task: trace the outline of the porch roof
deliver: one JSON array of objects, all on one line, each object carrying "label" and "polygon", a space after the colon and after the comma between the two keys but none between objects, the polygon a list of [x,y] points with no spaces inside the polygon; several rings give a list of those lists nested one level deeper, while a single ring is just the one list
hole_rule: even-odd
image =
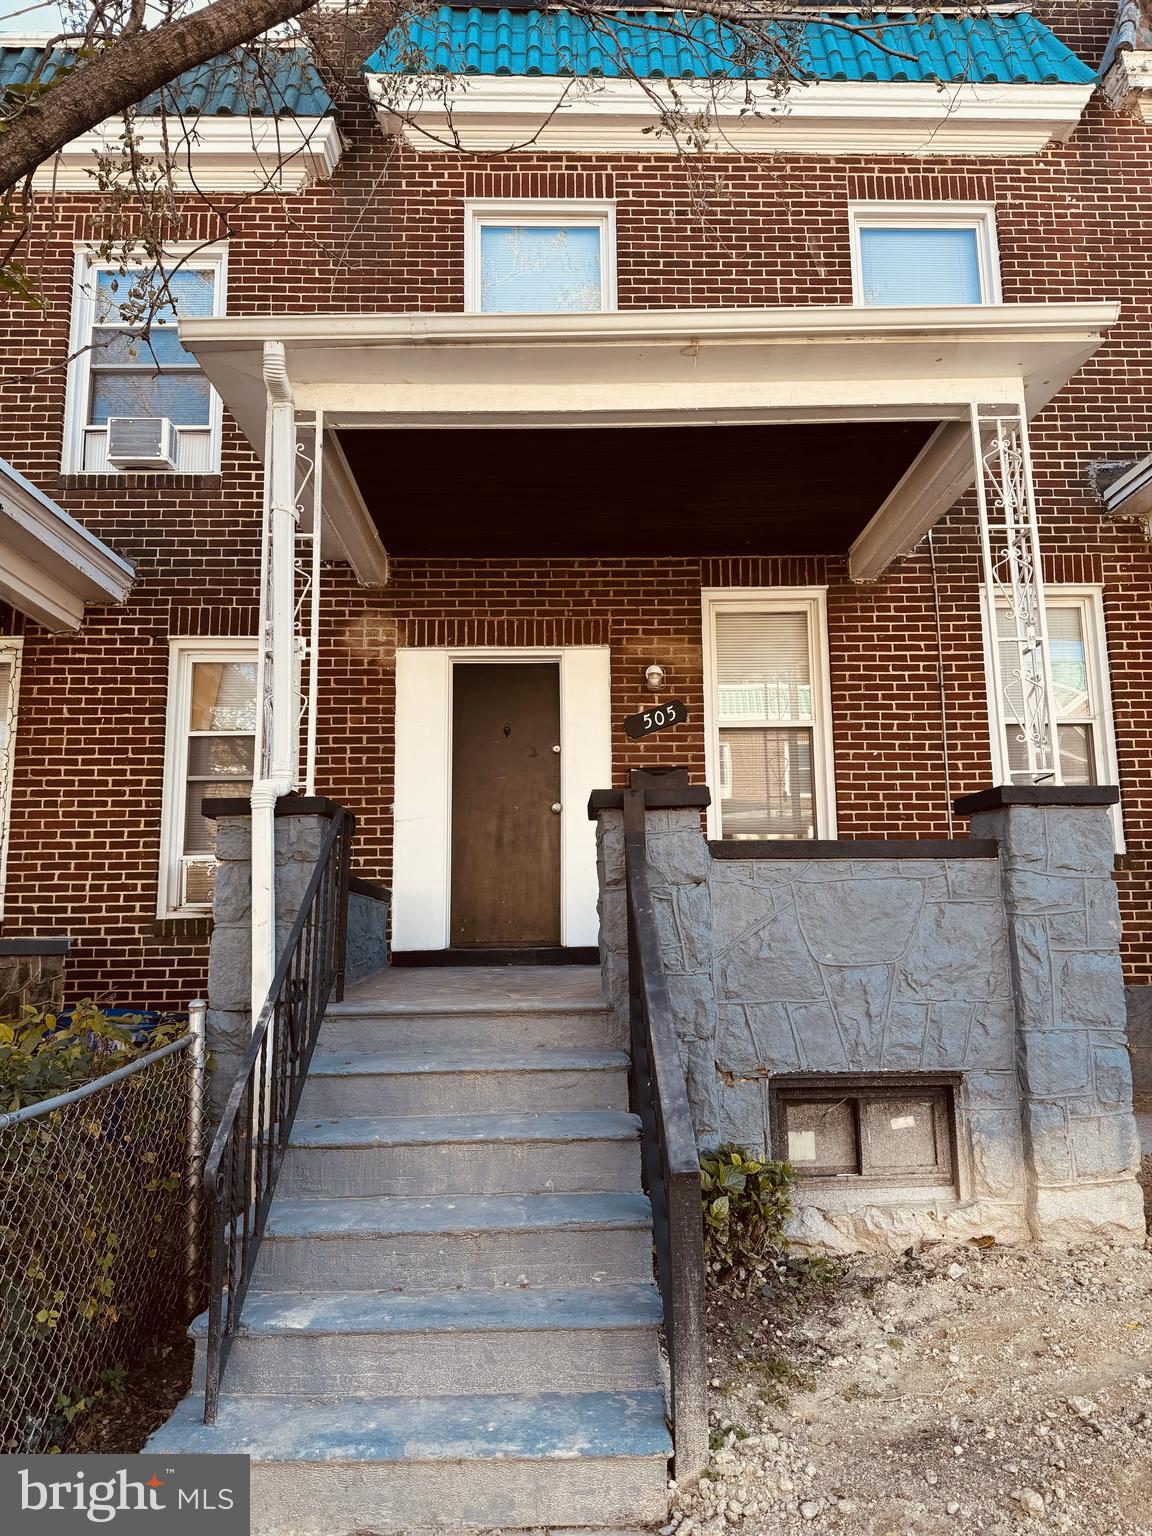
[{"label": "porch roof", "polygon": [[[323,411],[330,433],[324,480],[330,554],[349,559],[363,580],[382,579],[387,528],[412,514],[400,499],[392,500],[380,456],[359,465],[360,478],[372,477],[369,497],[333,434],[367,429],[696,427],[850,422],[931,424],[896,480],[855,533],[849,549],[854,576],[870,580],[918,540],[974,481],[969,419],[971,405],[1023,404],[1030,418],[1079,370],[1118,315],[1117,305],[1094,303],[920,308],[813,306],[800,308],[625,311],[598,314],[508,315],[447,313],[222,317],[182,320],[179,331],[258,453],[263,453],[267,398],[263,373],[265,343],[283,345],[288,380],[298,412]],[[379,502],[378,519],[372,517],[367,500]]]},{"label": "porch roof", "polygon": [[5,461],[0,458],[0,600],[52,631],[79,629],[85,604],[124,601],[135,574],[133,566],[124,560]]}]

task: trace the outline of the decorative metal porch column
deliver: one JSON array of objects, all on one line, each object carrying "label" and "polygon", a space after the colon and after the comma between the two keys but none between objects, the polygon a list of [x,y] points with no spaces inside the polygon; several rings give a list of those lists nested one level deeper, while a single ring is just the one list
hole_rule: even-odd
[{"label": "decorative metal porch column", "polygon": [[[312,423],[312,456],[299,441],[296,409],[282,342],[265,341],[263,371],[267,400],[262,537],[255,760],[257,769],[252,788],[252,1020],[254,1028],[268,993],[276,965],[275,900],[275,807],[279,797],[299,790],[314,793],[320,578],[321,500],[323,483],[323,413],[315,412]],[[311,501],[310,528],[301,535],[300,524],[307,498]],[[304,775],[300,774],[302,731],[306,742]]]},{"label": "decorative metal porch column", "polygon": [[[1021,405],[981,406],[973,403],[970,415],[984,573],[984,593],[992,685],[999,707],[998,718],[1019,722],[1010,728],[1025,750],[1026,766],[1012,774],[1005,763],[1005,778],[1027,784],[1061,784],[1061,776],[1042,569],[1026,417]],[[1000,632],[1000,617],[1008,615],[1007,634]]]}]

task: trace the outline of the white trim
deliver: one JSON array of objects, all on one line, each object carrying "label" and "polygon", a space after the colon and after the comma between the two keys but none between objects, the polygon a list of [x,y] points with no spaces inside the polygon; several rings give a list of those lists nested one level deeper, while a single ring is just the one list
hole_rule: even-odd
[{"label": "white trim", "polygon": [[1117,52],[1112,63],[1106,70],[1101,81],[1102,93],[1116,112],[1147,123],[1152,122],[1152,51],[1145,49],[1124,49]]},{"label": "white trim", "polygon": [[[95,321],[95,287],[92,274],[104,270],[116,270],[119,263],[100,258],[87,243],[75,246],[62,472],[73,474],[96,473],[118,474],[115,466],[105,465],[90,470],[85,467],[87,438],[100,436],[100,430],[87,428],[92,372],[91,340]],[[187,257],[190,270],[210,269],[214,272],[213,301],[215,319],[227,315],[227,245],[222,242],[209,245],[182,241],[166,247],[166,261],[176,264]],[[178,442],[186,431],[192,437],[207,438],[207,453],[203,464],[196,466],[198,472],[218,473],[221,459],[222,402],[215,388],[211,389],[208,428],[175,428]],[[130,262],[129,271],[136,267],[146,271],[149,262]],[[178,463],[173,473],[190,472]]]},{"label": "white trim", "polygon": [[452,673],[456,665],[510,661],[559,664],[561,727],[561,943],[567,947],[594,945],[598,940],[595,828],[586,815],[590,792],[611,783],[611,696],[609,647],[400,647],[396,653],[396,716],[393,899],[393,946],[397,951],[446,949],[450,945],[452,716]]},{"label": "white trim", "polygon": [[708,838],[721,839],[723,834],[719,787],[719,727],[716,709],[716,614],[721,608],[736,612],[769,613],[803,612],[807,618],[813,698],[813,779],[817,839],[834,839],[837,833],[835,767],[826,586],[765,588],[743,587],[702,589],[702,619],[706,781],[717,788],[707,812]]},{"label": "white trim", "polygon": [[[1045,605],[1048,610],[1060,607],[1076,608],[1081,614],[1092,714],[1082,719],[1056,717],[1055,724],[1089,724],[1092,728],[1097,783],[1120,785],[1120,779],[1102,584],[1062,584],[1045,583]],[[981,620],[993,783],[1000,785],[1012,784],[1005,743],[1008,724],[995,689],[987,587],[982,585]],[[1126,851],[1122,801],[1111,809],[1118,854]]]},{"label": "white trim", "polygon": [[[329,178],[341,158],[343,144],[334,116],[299,117],[254,115],[206,116],[173,112],[164,117],[139,117],[132,123],[143,156],[170,166],[172,183],[177,191],[219,191],[253,194],[298,193],[316,181]],[[95,194],[99,189],[100,156],[110,156],[119,164],[124,129],[122,121],[111,120],[79,136],[37,170],[33,179],[34,188],[53,192],[80,191]]]},{"label": "white trim", "polygon": [[157,908],[158,919],[204,916],[211,908],[206,904],[187,904],[182,901],[189,731],[192,673],[197,662],[218,662],[257,663],[258,640],[233,637],[176,637],[169,640],[169,661],[165,726],[165,753],[161,815]]},{"label": "white trim", "polygon": [[4,759],[0,757],[0,920],[4,913],[14,777],[13,768],[18,726],[19,697],[23,642],[21,636],[0,636],[0,660],[11,664],[10,695],[8,711],[9,735],[6,749],[7,765],[6,773]]},{"label": "white trim", "polygon": [[[995,208],[991,203],[872,201],[848,203],[853,302],[858,305],[869,305],[863,290],[860,233],[862,228],[885,228],[889,229],[961,227],[974,230],[980,276],[981,304],[1002,304]],[[873,307],[903,308],[912,306],[889,305]]]},{"label": "white trim", "polygon": [[675,99],[684,115],[705,114],[713,125],[708,148],[716,152],[845,155],[1035,155],[1070,136],[1093,93],[1094,84],[938,84],[934,82],[816,82],[795,86],[782,98],[766,83],[737,81],[581,80],[557,77],[463,76],[451,81],[368,74],[368,91],[384,130],[425,152],[484,152],[522,146],[537,151],[680,153],[672,134],[654,131],[662,120],[657,102]]},{"label": "white trim", "polygon": [[467,199],[464,205],[465,307],[466,313],[484,313],[481,307],[481,274],[480,231],[486,224],[505,223],[524,226],[541,225],[561,225],[571,227],[595,227],[601,231],[601,303],[598,312],[614,311],[617,307],[615,203],[610,201],[581,199],[509,199]]}]

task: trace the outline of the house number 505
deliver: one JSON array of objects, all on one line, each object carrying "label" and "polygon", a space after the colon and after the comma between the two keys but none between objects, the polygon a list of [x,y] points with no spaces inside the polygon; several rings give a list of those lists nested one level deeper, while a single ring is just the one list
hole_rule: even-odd
[{"label": "house number 505", "polygon": [[684,702],[680,700],[670,700],[665,703],[626,717],[623,722],[626,733],[631,739],[638,739],[661,730],[683,723],[687,720],[687,711]]}]

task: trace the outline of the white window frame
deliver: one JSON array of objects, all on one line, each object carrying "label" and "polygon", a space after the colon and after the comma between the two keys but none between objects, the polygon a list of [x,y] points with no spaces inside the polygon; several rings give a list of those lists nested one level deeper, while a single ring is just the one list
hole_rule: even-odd
[{"label": "white window frame", "polygon": [[[103,260],[87,244],[77,244],[75,248],[62,472],[72,474],[121,474],[112,464],[100,469],[85,468],[87,436],[100,429],[89,429],[87,424],[92,378],[92,355],[91,342],[95,318],[96,289],[91,276],[100,270],[119,270],[119,262]],[[225,315],[227,299],[227,246],[222,243],[211,245],[179,243],[165,248],[165,261],[174,264],[187,257],[192,268],[212,268],[214,272],[213,315]],[[209,391],[208,453],[205,467],[190,471],[179,468],[162,473],[218,473],[221,459],[222,403],[214,388]],[[152,264],[142,261],[129,266],[145,270]],[[202,428],[191,428],[192,432],[204,432]]]},{"label": "white window frame", "polygon": [[705,753],[707,783],[716,789],[707,812],[707,836],[719,840],[723,835],[720,792],[721,774],[718,712],[717,708],[716,617],[719,612],[774,613],[803,613],[807,618],[813,705],[813,783],[818,841],[837,837],[834,742],[831,699],[826,586],[804,588],[706,588],[702,590]]},{"label": "white window frame", "polygon": [[13,766],[17,738],[20,682],[22,659],[22,636],[0,636],[0,661],[11,665],[10,693],[8,715],[9,734],[8,738],[7,761],[0,760],[0,918],[3,917],[10,832],[12,797],[14,777]]},{"label": "white window frame", "polygon": [[[1060,607],[1077,608],[1081,614],[1090,697],[1093,707],[1091,715],[1055,722],[1091,725],[1092,729],[1097,784],[1120,784],[1102,586],[1098,584],[1045,584],[1045,604],[1048,609]],[[991,752],[994,782],[999,785],[1012,784],[1005,737],[1010,724],[994,686],[992,664],[993,637],[989,634],[987,592],[985,587],[981,610]],[[1111,808],[1118,853],[1124,853],[1125,839],[1121,804]]]},{"label": "white window frame", "polygon": [[601,313],[617,309],[616,218],[615,202],[581,199],[468,199],[464,204],[465,313],[485,313],[481,307],[481,230],[485,225],[498,224],[598,227],[601,231]]},{"label": "white window frame", "polygon": [[870,305],[863,292],[863,266],[860,235],[862,228],[969,228],[975,230],[980,275],[981,305],[1002,303],[995,205],[982,203],[922,202],[858,202],[849,204],[850,238],[853,303],[861,306],[893,309],[924,306]]},{"label": "white window frame", "polygon": [[170,648],[158,886],[157,916],[161,919],[202,916],[211,911],[211,903],[187,903],[183,901],[185,856],[183,848],[185,830],[189,732],[187,724],[190,715],[193,668],[198,663],[257,663],[257,641],[225,637],[181,637],[170,640]]}]

